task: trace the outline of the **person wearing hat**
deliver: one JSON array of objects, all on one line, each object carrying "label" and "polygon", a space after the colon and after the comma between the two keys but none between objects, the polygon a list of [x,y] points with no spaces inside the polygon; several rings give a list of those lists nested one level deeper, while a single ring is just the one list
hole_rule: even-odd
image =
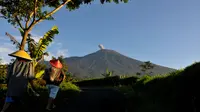
[{"label": "person wearing hat", "polygon": [[48,102],[46,108],[46,110],[51,110],[52,108],[56,108],[55,107],[54,103],[53,103],[56,97],[59,90],[59,86],[61,83],[65,78],[66,77],[62,69],[63,67],[61,63],[58,59],[52,59],[54,60],[50,60],[50,63],[51,67],[46,69],[45,68],[45,72],[43,78],[46,82],[46,87],[48,88],[49,94]]},{"label": "person wearing hat", "polygon": [[[33,64],[31,62],[32,60],[28,53],[27,54],[24,50],[20,50],[13,53],[9,54],[9,56],[16,57],[15,61],[12,63],[8,69],[7,78],[7,90],[5,102],[3,107],[1,111],[2,112],[6,112],[10,108],[13,103],[16,103],[20,101],[20,100],[23,96],[23,94],[27,88],[28,82],[30,82],[32,89],[35,90],[34,86],[33,86],[34,72]],[[37,95],[38,96],[40,95],[35,92]]]}]

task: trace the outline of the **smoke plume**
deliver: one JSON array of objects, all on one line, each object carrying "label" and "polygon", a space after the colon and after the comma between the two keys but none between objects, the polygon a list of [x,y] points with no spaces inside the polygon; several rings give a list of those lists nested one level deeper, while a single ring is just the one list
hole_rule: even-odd
[{"label": "smoke plume", "polygon": [[105,48],[104,47],[101,43],[99,46],[99,47],[101,50]]}]

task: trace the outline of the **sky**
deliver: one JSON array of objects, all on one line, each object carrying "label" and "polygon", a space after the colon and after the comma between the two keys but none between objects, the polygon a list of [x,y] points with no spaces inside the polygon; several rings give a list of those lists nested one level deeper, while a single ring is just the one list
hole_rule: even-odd
[{"label": "sky", "polygon": [[[58,26],[60,32],[55,38],[53,43],[47,49],[51,56],[44,58],[48,61],[53,56],[65,55],[65,57],[78,56],[83,56],[95,52],[99,50],[98,45],[101,44],[107,49],[112,49],[122,54],[141,61],[150,61],[153,63],[173,68],[180,69],[192,64],[196,61],[200,61],[200,0],[132,0],[127,3],[113,4],[115,3],[107,3],[102,5],[98,0],[89,5],[83,5],[77,10],[73,11],[69,11],[63,8],[53,15],[56,19],[52,21],[44,21],[34,27],[31,33],[36,41],[47,31],[55,25]],[[11,58],[7,55],[16,50],[15,46],[10,42],[9,38],[6,37],[5,32],[8,32],[14,36],[20,41],[21,38],[18,30],[13,27],[12,25],[8,24],[6,20],[0,19],[0,57],[4,59],[5,62],[9,62]]]}]

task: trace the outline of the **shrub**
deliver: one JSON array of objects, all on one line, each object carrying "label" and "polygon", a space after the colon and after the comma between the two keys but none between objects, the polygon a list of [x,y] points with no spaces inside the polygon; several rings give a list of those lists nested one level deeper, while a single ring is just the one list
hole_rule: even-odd
[{"label": "shrub", "polygon": [[121,86],[122,85],[133,85],[135,82],[136,84],[136,82],[139,78],[135,76],[131,76],[133,77],[129,77],[121,78],[119,82]]},{"label": "shrub", "polygon": [[113,86],[119,85],[119,83],[120,77],[118,76],[113,76],[109,77],[103,78],[88,80],[85,80],[77,82],[75,82],[73,83],[79,86],[81,86],[94,87],[92,86],[98,87]]},{"label": "shrub", "polygon": [[170,74],[151,76],[147,75],[143,76],[137,80],[135,84],[132,85],[132,89],[130,86],[125,86],[127,87],[120,88],[121,91],[130,93],[129,95],[129,99],[126,100],[130,103],[128,108],[132,111],[137,112],[147,112],[145,111],[152,112],[159,111],[166,112],[178,112],[176,111],[186,112],[190,111],[194,108],[194,104],[192,104],[193,98],[192,100],[193,97],[198,98],[200,97],[199,93],[197,87],[198,89],[200,74],[200,63],[197,63],[183,69],[179,70],[169,73]]},{"label": "shrub", "polygon": [[76,91],[80,91],[80,88],[79,87],[75,85],[70,82],[62,82],[60,85],[61,90],[63,91],[72,90]]}]

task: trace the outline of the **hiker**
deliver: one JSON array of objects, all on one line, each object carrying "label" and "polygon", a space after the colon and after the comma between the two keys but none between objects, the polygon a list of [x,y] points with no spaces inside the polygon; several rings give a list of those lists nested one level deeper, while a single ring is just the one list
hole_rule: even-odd
[{"label": "hiker", "polygon": [[54,101],[56,97],[59,90],[59,86],[61,83],[65,78],[66,77],[62,69],[63,66],[62,66],[61,62],[57,59],[52,59],[54,60],[50,60],[50,63],[51,67],[46,69],[45,68],[45,72],[43,78],[46,82],[46,86],[48,89],[49,95],[48,102],[46,108],[46,110],[50,110],[49,111],[53,108],[55,108]]},{"label": "hiker", "polygon": [[[22,97],[23,97],[23,94],[27,88],[28,82],[30,82],[32,89],[35,90],[34,85],[33,87],[34,71],[33,66],[31,62],[32,59],[31,58],[28,53],[27,54],[24,50],[20,50],[9,54],[9,56],[16,57],[15,61],[12,63],[8,69],[7,78],[7,90],[5,102],[3,107],[1,111],[1,112],[5,112],[8,111],[13,103],[18,103],[20,102]],[[35,92],[37,95],[38,97],[39,95],[39,94]]]}]

